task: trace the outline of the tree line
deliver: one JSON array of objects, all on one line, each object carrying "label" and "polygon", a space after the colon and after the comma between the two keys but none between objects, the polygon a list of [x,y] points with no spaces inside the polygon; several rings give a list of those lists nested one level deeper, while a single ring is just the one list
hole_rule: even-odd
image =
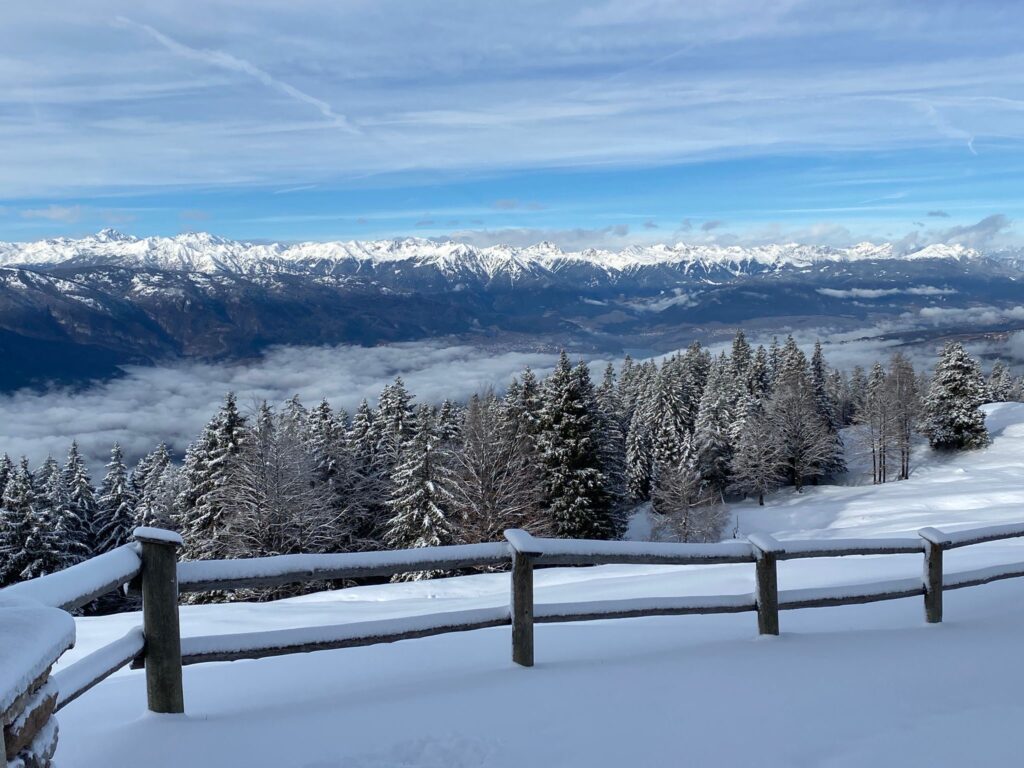
[{"label": "tree line", "polygon": [[[959,343],[947,344],[930,378],[916,371],[903,354],[847,374],[828,365],[819,343],[808,358],[792,338],[753,348],[739,331],[729,351],[716,356],[697,343],[663,360],[610,364],[595,383],[589,366],[562,353],[552,373],[542,379],[527,368],[501,393],[485,389],[462,403],[419,404],[400,378],[383,389],[375,407],[364,400],[351,415],[324,401],[309,410],[296,396],[277,409],[264,402],[246,412],[231,393],[178,463],[163,443],[128,469],[120,446],[114,445],[103,481],[95,488],[76,442],[62,465],[51,457],[33,472],[27,459],[0,458],[0,582],[4,585],[56,571],[126,543],[137,524],[169,528],[182,532],[187,560],[434,546],[498,540],[510,526],[556,537],[611,539],[624,535],[631,510],[649,501],[658,537],[684,541],[719,541],[729,518],[724,502],[748,496],[759,500],[783,485],[800,489],[845,472],[843,429],[871,456],[875,483],[909,477],[915,435],[925,434],[934,449],[957,450],[982,446],[988,440],[981,403],[1021,398],[1022,382],[997,363],[988,378]],[[242,594],[256,599],[281,593]]]}]

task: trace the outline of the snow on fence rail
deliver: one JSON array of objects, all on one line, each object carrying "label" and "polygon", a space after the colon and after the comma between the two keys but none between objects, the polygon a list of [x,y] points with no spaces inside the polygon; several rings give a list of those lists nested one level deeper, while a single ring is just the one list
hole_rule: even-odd
[{"label": "snow on fence rail", "polygon": [[1,590],[4,595],[25,598],[44,605],[70,611],[81,607],[131,581],[140,574],[141,562],[138,543],[129,543],[87,561],[58,572],[9,586]]},{"label": "snow on fence rail", "polygon": [[[153,712],[184,712],[181,668],[184,664],[252,658],[390,642],[451,632],[512,625],[512,660],[526,667],[534,663],[534,624],[648,616],[756,611],[760,634],[779,634],[779,610],[845,605],[923,595],[927,622],[942,621],[942,590],[975,586],[1006,578],[1024,577],[1024,562],[943,575],[943,551],[964,546],[1024,536],[1024,523],[950,532],[925,527],[916,538],[813,540],[779,541],[766,534],[751,534],[747,540],[704,545],[537,538],[522,530],[506,530],[504,542],[384,552],[285,556],[221,561],[177,562],[179,535],[155,529],[137,528],[134,542],[67,570],[0,590],[0,613],[9,618],[27,604],[71,611],[131,582],[139,587],[143,596],[143,625],[52,676],[58,710],[128,663],[146,668],[148,705]],[[389,576],[416,571],[446,571],[511,565],[511,605],[348,624],[181,639],[178,621],[178,593],[275,586],[288,583]],[[534,605],[533,572],[536,566],[583,566],[609,564],[698,565],[721,563],[754,563],[755,592],[741,595],[642,598]],[[791,559],[893,554],[924,554],[924,577],[820,589],[777,590],[777,562]],[[26,668],[0,669],[0,679],[39,681],[40,672]],[[18,686],[8,686],[7,697],[13,700]],[[7,654],[14,667],[22,656]]]}]

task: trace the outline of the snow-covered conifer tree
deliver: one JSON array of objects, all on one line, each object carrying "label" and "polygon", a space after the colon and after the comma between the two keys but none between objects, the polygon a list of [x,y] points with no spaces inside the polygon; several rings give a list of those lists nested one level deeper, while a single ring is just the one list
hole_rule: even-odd
[{"label": "snow-covered conifer tree", "polygon": [[0,497],[1,499],[7,483],[14,471],[14,465],[10,457],[6,452],[0,458]]},{"label": "snow-covered conifer tree", "polygon": [[[387,540],[391,547],[398,549],[446,545],[457,542],[458,524],[455,518],[456,501],[453,491],[455,479],[451,466],[451,458],[444,450],[435,417],[430,406],[423,404],[416,411],[416,433],[403,445],[400,463],[395,470],[392,493],[389,504],[392,515],[387,532]],[[405,575],[401,580],[426,578],[433,574],[425,572]]]},{"label": "snow-covered conifer tree", "polygon": [[242,448],[247,434],[245,417],[239,412],[234,393],[228,393],[219,412],[207,425],[198,439],[187,451],[182,476],[183,491],[179,500],[180,513],[179,526],[185,542],[184,555],[187,559],[200,559],[215,558],[222,555],[219,537],[225,527],[221,498],[232,479],[232,461]]},{"label": "snow-covered conifer tree", "polygon": [[969,356],[960,342],[951,342],[946,344],[938,362],[924,404],[925,417],[923,426],[932,447],[939,450],[959,450],[981,447],[988,444],[989,438],[984,416],[980,408],[988,393],[978,362]]},{"label": "snow-covered conifer tree", "polygon": [[102,483],[98,500],[98,523],[97,531],[98,553],[109,551],[128,542],[134,529],[136,500],[132,494],[128,479],[128,472],[124,462],[123,453],[119,444],[115,443],[111,451],[110,461],[107,465],[107,473]]},{"label": "snow-covered conifer tree", "polygon": [[616,534],[611,498],[605,486],[606,479],[601,469],[601,457],[597,442],[600,436],[597,404],[587,368],[582,362],[573,368],[563,350],[554,371],[545,382],[539,444],[544,472],[544,494],[554,534],[566,538],[611,538]]},{"label": "snow-covered conifer tree", "polygon": [[90,557],[99,553],[96,536],[98,508],[93,483],[76,441],[71,444],[63,471],[64,479],[70,498],[70,509],[71,517],[66,521],[66,526]]},{"label": "snow-covered conifer tree", "polygon": [[33,488],[33,479],[26,457],[22,459],[8,480],[3,497],[0,501],[0,586],[6,586],[20,580],[22,572],[28,564],[28,555],[26,548],[35,512],[35,494]]},{"label": "snow-covered conifer tree", "polygon": [[779,486],[783,476],[784,464],[775,430],[765,410],[764,401],[756,397],[748,396],[741,405],[743,430],[739,434],[732,460],[729,490],[746,495],[756,496],[760,505],[764,505],[764,496]]},{"label": "snow-covered conifer tree", "polygon": [[708,492],[706,484],[701,480],[692,446],[687,438],[682,448],[678,464],[662,468],[652,496],[652,511],[654,515],[653,533],[656,539],[683,542],[712,542],[719,541],[728,518],[728,511],[722,503],[720,495]]}]

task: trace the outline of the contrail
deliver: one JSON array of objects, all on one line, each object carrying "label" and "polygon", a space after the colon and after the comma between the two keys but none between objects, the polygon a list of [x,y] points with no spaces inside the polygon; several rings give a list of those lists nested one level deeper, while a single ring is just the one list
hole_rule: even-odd
[{"label": "contrail", "polygon": [[184,58],[203,62],[219,68],[248,75],[266,86],[282,93],[296,101],[313,107],[317,110],[335,126],[351,133],[357,134],[361,131],[351,124],[345,116],[334,111],[330,104],[306,93],[285,82],[281,81],[251,63],[223,51],[192,48],[169,37],[151,26],[137,22],[119,15],[115,20],[118,25],[140,29],[154,39],[171,52]]}]

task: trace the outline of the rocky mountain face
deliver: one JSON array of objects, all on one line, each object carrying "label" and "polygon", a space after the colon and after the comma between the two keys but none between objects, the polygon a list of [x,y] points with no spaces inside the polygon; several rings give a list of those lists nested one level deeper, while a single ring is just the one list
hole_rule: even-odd
[{"label": "rocky mountain face", "polygon": [[276,344],[381,343],[450,335],[494,345],[564,345],[608,351],[669,348],[711,328],[746,326],[790,328],[825,322],[841,326],[932,307],[1010,306],[1024,302],[1024,260],[953,246],[932,246],[904,255],[889,245],[862,244],[848,249],[779,244],[748,249],[685,245],[634,247],[619,251],[564,252],[546,242],[527,248],[500,246],[479,249],[461,243],[409,240],[285,245],[237,242],[202,233],[166,238],[135,238],[108,230],[80,240],[60,239],[0,246],[0,390],[48,381],[77,382],[112,373],[120,365],[178,358],[221,360],[248,357]]}]

